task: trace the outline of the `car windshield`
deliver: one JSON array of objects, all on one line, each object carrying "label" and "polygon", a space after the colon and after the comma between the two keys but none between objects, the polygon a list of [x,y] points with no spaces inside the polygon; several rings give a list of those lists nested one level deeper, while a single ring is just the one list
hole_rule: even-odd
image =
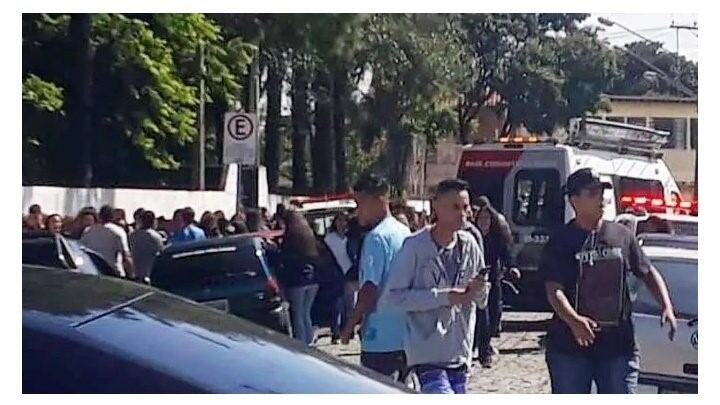
[{"label": "car windshield", "polygon": [[[667,284],[671,299],[677,316],[682,319],[692,319],[697,317],[697,260],[666,258],[651,258],[651,262],[658,270]],[[638,292],[634,308],[636,312],[659,316],[662,311],[649,290],[643,284]]]},{"label": "car windshield", "polygon": [[156,262],[152,272],[152,284],[160,288],[194,288],[218,282],[223,283],[230,279],[238,281],[243,280],[253,280],[267,277],[259,256],[255,247],[251,245],[239,247],[231,245],[227,246],[209,247],[161,255]]},{"label": "car windshield", "polygon": [[637,234],[648,233],[663,233],[682,236],[698,236],[698,223],[693,221],[688,221],[668,219],[664,219],[659,217],[652,216],[647,219],[638,223],[637,228]]},{"label": "car windshield", "polygon": [[676,235],[691,236],[698,236],[698,222],[682,221],[669,221],[670,228],[672,233]]}]

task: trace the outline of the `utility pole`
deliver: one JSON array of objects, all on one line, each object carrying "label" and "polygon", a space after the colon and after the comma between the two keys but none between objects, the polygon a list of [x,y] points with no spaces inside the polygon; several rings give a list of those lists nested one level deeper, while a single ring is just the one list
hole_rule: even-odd
[{"label": "utility pole", "polygon": [[685,30],[694,31],[698,30],[697,24],[692,26],[682,25],[676,25],[674,21],[673,21],[669,28],[676,30],[676,73],[675,78],[679,83],[680,77],[680,57],[679,50],[680,52],[679,34],[680,30],[685,29]]},{"label": "utility pole", "polygon": [[205,100],[206,96],[205,91],[205,77],[206,73],[205,62],[205,47],[204,42],[200,42],[199,51],[200,76],[199,89],[200,96],[199,101],[198,124],[199,140],[198,144],[199,164],[199,171],[198,175],[199,179],[199,190],[203,192],[206,188],[205,181],[205,132]]},{"label": "utility pole", "polygon": [[[679,49],[680,51],[679,34],[680,30],[696,31],[698,30],[697,23],[695,23],[691,26],[683,25],[676,25],[674,20],[669,28],[676,30],[676,80],[679,84],[680,80],[680,58]],[[695,172],[694,176],[695,180],[694,195],[695,202],[698,198],[698,152],[699,148],[698,146],[699,142],[696,141],[695,150]],[[691,138],[691,133],[688,133],[687,136]]]},{"label": "utility pole", "polygon": [[[259,64],[260,52],[258,51],[251,62],[249,76],[248,102],[245,111],[249,113],[258,113],[258,107],[260,88],[260,73]],[[250,184],[254,187],[255,191],[250,193],[250,196],[255,196],[255,202],[250,202],[248,206],[257,206],[259,197],[258,177],[260,162],[260,148],[259,129],[257,129],[256,140],[255,167],[251,171],[256,180]],[[237,165],[237,189],[236,212],[240,211],[244,208],[243,199],[246,187],[244,187],[242,180],[244,166],[239,163]]]}]

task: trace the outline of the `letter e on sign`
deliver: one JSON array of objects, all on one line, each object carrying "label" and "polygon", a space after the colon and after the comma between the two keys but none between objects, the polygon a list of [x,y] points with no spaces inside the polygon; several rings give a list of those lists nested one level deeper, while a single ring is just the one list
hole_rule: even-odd
[{"label": "letter e on sign", "polygon": [[253,121],[245,114],[238,114],[233,117],[228,121],[227,128],[228,133],[232,138],[236,140],[241,141],[245,140],[252,136],[255,130]]}]

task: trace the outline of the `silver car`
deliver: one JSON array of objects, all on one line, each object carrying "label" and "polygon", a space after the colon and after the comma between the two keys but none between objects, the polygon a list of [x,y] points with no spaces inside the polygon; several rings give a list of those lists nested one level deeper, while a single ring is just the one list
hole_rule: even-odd
[{"label": "silver car", "polygon": [[637,293],[633,307],[633,320],[641,357],[640,384],[658,387],[659,392],[697,392],[698,370],[697,352],[698,338],[698,301],[697,272],[698,250],[673,247],[643,246],[643,250],[660,273],[667,284],[678,322],[678,329],[673,341],[668,340],[667,329],[661,329],[660,322],[661,309],[649,290],[641,283],[637,283]]},{"label": "silver car", "polygon": [[632,230],[634,234],[639,235],[647,233],[660,233],[672,235],[676,235],[698,237],[698,220],[697,216],[669,214],[638,214],[624,213],[617,215],[614,221],[625,225]]}]

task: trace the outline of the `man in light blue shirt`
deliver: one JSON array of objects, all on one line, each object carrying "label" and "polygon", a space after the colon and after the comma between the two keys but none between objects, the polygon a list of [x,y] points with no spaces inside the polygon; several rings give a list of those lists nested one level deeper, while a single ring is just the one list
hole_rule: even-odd
[{"label": "man in light blue shirt", "polygon": [[341,334],[342,343],[347,344],[357,324],[362,322],[361,333],[361,365],[398,380],[404,379],[407,367],[403,344],[406,320],[404,311],[393,308],[385,308],[376,304],[388,278],[392,261],[406,239],[411,233],[408,227],[396,220],[390,213],[388,197],[389,186],[385,180],[374,175],[366,175],[361,178],[354,188],[358,219],[362,226],[373,226],[371,231],[365,236],[360,256],[359,273],[360,288],[357,302]]},{"label": "man in light blue shirt", "polygon": [[187,206],[182,212],[181,216],[184,226],[173,233],[170,239],[171,244],[177,244],[198,241],[206,239],[206,236],[203,230],[194,225],[195,213],[193,209]]}]

